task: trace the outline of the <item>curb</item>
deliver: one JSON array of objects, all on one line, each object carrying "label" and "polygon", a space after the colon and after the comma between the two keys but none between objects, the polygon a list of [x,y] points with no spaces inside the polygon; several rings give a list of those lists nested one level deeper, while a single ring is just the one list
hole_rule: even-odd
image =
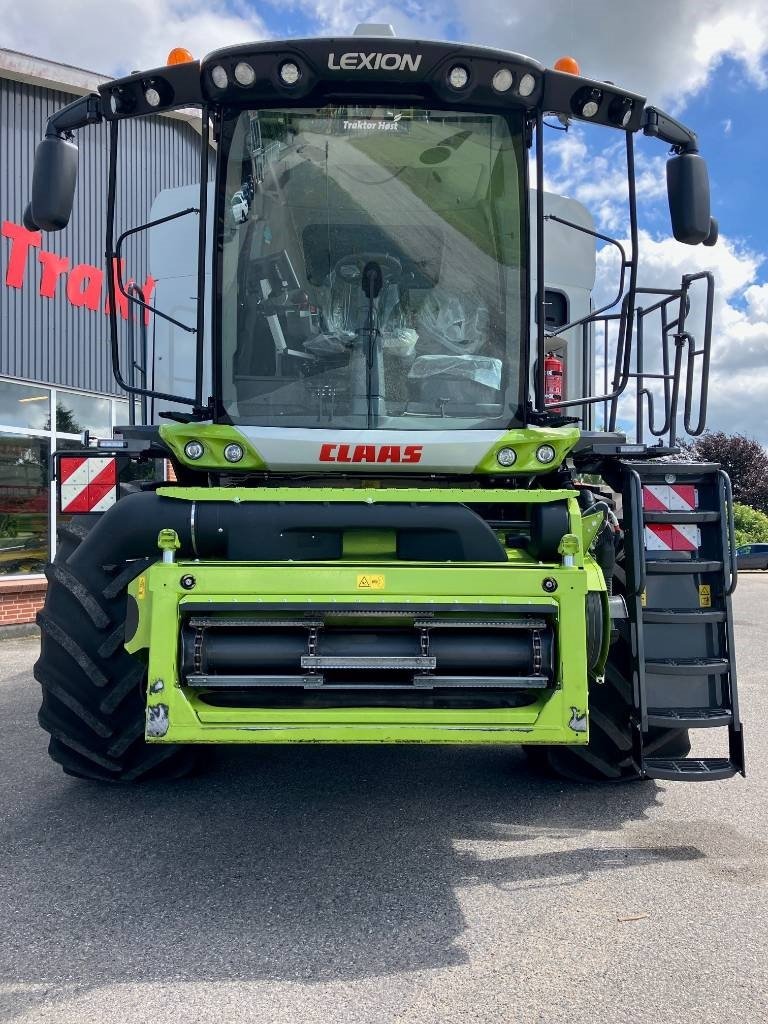
[{"label": "curb", "polygon": [[34,623],[22,623],[20,624],[0,626],[0,641],[35,636],[39,636],[39,627]]}]

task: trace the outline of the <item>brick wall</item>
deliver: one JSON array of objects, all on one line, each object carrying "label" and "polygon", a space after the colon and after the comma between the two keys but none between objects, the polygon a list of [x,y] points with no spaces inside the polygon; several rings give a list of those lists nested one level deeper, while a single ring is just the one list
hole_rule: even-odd
[{"label": "brick wall", "polygon": [[43,605],[47,585],[47,581],[42,577],[0,580],[0,627],[34,622],[36,613]]}]

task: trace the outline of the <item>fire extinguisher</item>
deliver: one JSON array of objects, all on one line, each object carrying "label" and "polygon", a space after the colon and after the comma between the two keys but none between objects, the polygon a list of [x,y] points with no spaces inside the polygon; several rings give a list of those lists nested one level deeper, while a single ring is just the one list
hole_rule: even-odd
[{"label": "fire extinguisher", "polygon": [[556,407],[559,402],[563,400],[564,390],[564,376],[565,366],[564,361],[552,352],[549,352],[545,358],[544,367],[544,397],[545,405]]}]

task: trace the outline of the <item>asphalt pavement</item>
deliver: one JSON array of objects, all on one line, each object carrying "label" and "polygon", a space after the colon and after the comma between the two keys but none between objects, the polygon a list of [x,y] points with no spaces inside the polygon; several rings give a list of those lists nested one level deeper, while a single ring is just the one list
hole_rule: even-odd
[{"label": "asphalt pavement", "polygon": [[640,783],[610,786],[579,786],[532,777],[520,751],[514,749],[297,747],[216,750],[204,775],[172,784],[120,789],[70,780],[46,757],[46,737],[36,725],[38,688],[30,673],[38,645],[34,638],[0,642],[0,1021],[55,1024],[230,1024],[526,1022],[705,1024],[764,1021],[768,1015],[768,707],[765,632],[768,574],[743,576],[735,600],[742,711],[747,731],[749,778],[709,784]]}]

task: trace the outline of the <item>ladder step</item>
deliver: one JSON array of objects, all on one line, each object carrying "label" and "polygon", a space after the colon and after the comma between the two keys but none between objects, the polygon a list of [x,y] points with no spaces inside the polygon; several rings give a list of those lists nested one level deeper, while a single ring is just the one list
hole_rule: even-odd
[{"label": "ladder step", "polygon": [[713,560],[707,561],[691,561],[655,560],[648,559],[646,563],[646,571],[648,575],[663,574],[692,574],[722,572],[723,562]]},{"label": "ladder step", "polygon": [[645,664],[646,674],[669,675],[687,675],[696,676],[704,674],[711,675],[721,675],[727,673],[730,662],[726,659],[715,659],[690,658],[686,659],[646,659]]},{"label": "ladder step", "polygon": [[678,511],[652,512],[643,512],[643,521],[647,524],[659,523],[680,524],[697,524],[713,523],[719,521],[721,514],[717,511]]},{"label": "ladder step", "polygon": [[726,618],[726,611],[693,609],[687,610],[661,609],[643,609],[642,620],[644,624],[688,624],[724,622]]},{"label": "ladder step", "polygon": [[727,709],[713,708],[648,708],[647,713],[648,726],[659,726],[665,728],[703,728],[727,726],[732,722],[733,718],[732,712]]},{"label": "ladder step", "polygon": [[729,778],[739,773],[739,768],[728,758],[645,758],[643,764],[643,772],[648,778],[677,781],[710,781]]}]

